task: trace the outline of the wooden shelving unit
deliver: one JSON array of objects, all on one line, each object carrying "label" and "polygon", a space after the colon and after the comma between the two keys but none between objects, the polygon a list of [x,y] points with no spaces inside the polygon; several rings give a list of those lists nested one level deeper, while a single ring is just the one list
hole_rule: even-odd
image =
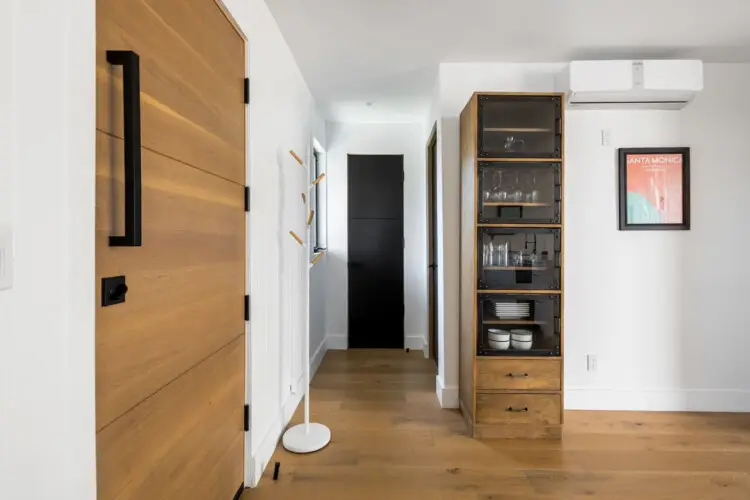
[{"label": "wooden shelving unit", "polygon": [[[563,319],[562,315],[564,250],[562,245],[564,226],[562,191],[564,164],[563,98],[561,94],[474,93],[460,116],[461,192],[461,272],[459,397],[461,412],[472,436],[478,438],[561,438],[563,423]],[[548,183],[540,186],[536,176],[534,202],[509,201],[483,202],[492,169],[514,172],[514,178],[533,170]],[[495,238],[517,244],[543,248],[546,260],[518,266],[487,263],[482,244]],[[515,327],[535,332],[534,351],[493,351],[485,346],[486,330],[499,326],[509,330]],[[527,302],[529,314],[519,319],[497,317],[493,304]],[[533,222],[527,222],[523,207],[533,207]],[[503,191],[511,192],[521,187],[517,186]]]}]

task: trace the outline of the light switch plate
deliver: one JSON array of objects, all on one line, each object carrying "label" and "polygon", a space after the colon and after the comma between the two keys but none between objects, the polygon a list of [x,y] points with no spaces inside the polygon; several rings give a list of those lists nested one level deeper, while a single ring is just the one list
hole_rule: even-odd
[{"label": "light switch plate", "polygon": [[13,239],[13,234],[10,227],[0,227],[0,290],[5,290],[13,287],[14,250]]}]

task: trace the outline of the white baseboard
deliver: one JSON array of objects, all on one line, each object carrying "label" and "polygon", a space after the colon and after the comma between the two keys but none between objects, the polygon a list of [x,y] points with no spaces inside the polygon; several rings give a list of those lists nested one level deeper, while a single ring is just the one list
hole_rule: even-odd
[{"label": "white baseboard", "polygon": [[565,387],[565,409],[572,410],[677,411],[714,412],[750,412],[750,391],[741,390],[671,389],[606,389],[571,387]]},{"label": "white baseboard", "polygon": [[425,347],[425,341],[423,336],[406,336],[404,340],[405,340],[405,348],[412,350],[418,350],[422,351]]},{"label": "white baseboard", "polygon": [[436,391],[439,403],[442,408],[459,408],[459,392],[457,386],[449,387],[445,387],[444,383],[439,374],[436,377]]},{"label": "white baseboard", "polygon": [[327,348],[330,350],[344,350],[348,349],[348,335],[342,335],[330,334],[326,336],[327,344]]},{"label": "white baseboard", "polygon": [[311,381],[314,376],[323,360],[328,349],[327,344],[327,340],[325,337],[320,344],[315,350],[310,362],[310,375]]},{"label": "white baseboard", "polygon": [[[404,347],[413,350],[418,350],[425,351],[427,357],[429,356],[427,344],[423,336],[415,335],[405,337]],[[347,335],[339,335],[329,334],[327,337],[327,348],[330,350],[344,350],[348,349],[348,339]]]},{"label": "white baseboard", "polygon": [[[281,438],[282,434],[301,401],[305,391],[304,375],[297,381],[295,388],[287,399],[280,414],[274,419],[272,424],[263,437],[256,453],[249,460],[249,480],[245,483],[249,487],[256,487]],[[327,351],[327,338],[315,350],[310,363],[310,375],[311,381],[317,371]]]}]

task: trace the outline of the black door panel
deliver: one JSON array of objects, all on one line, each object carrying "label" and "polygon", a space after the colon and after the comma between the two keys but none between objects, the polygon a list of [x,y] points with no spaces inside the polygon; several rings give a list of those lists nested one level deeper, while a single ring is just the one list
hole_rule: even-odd
[{"label": "black door panel", "polygon": [[349,348],[404,348],[403,243],[403,157],[399,155],[348,155],[348,274]]}]

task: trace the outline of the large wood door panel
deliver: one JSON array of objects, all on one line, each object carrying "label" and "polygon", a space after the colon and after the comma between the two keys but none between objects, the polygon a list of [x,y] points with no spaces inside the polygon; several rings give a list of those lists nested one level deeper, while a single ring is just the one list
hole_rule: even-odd
[{"label": "large wood door panel", "polygon": [[135,248],[109,247],[107,241],[110,234],[121,234],[123,175],[123,141],[102,132],[97,132],[96,274],[100,277],[126,275],[129,290],[125,304],[99,309],[96,316],[97,340],[97,358],[106,362],[97,362],[97,428],[101,428],[183,373],[244,331],[245,249],[244,191],[241,186],[147,150],[142,151],[143,246]]},{"label": "large wood door panel", "polygon": [[122,82],[120,69],[109,65],[106,60],[106,50],[133,50],[140,55],[142,146],[241,184],[245,183],[245,119],[243,82],[245,74],[244,43],[214,1],[179,2],[172,0],[97,0],[97,128],[123,138]]},{"label": "large wood door panel", "polygon": [[200,499],[231,499],[242,481],[243,427],[245,335],[241,335],[206,360],[152,396],[137,407],[99,432],[97,441],[98,461],[98,498],[105,500]]}]

